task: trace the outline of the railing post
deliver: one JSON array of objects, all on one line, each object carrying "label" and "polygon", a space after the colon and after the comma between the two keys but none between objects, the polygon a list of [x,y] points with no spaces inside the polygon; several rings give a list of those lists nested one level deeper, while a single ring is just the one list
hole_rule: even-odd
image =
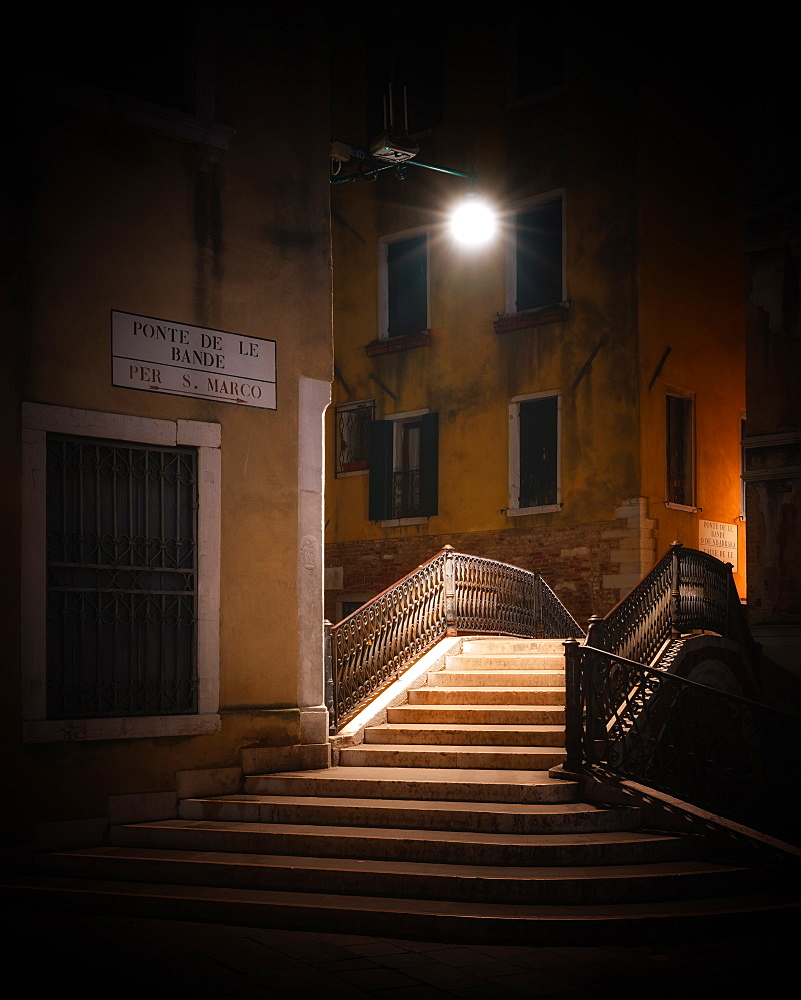
[{"label": "railing post", "polygon": [[[736,626],[732,618],[733,602],[737,599],[736,594],[736,589],[733,579],[733,564],[729,562],[724,564],[727,571],[726,584],[726,598],[724,628],[724,636],[731,636],[733,631]],[[737,641],[742,642],[741,637],[736,635]]]},{"label": "railing post", "polygon": [[603,618],[598,615],[592,615],[588,620],[588,625],[585,644],[593,647],[597,649],[604,649],[603,624]]},{"label": "railing post", "polygon": [[452,546],[446,545],[442,547],[445,554],[444,576],[446,629],[446,637],[456,637],[457,633],[457,614],[455,588],[455,553]]},{"label": "railing post", "polygon": [[335,708],[335,691],[332,643],[332,623],[328,620],[324,620],[324,654],[325,688],[325,702],[329,717],[329,735],[335,735],[337,730],[337,720]]},{"label": "railing post", "polygon": [[680,622],[680,551],[683,547],[681,542],[675,540],[671,545],[671,583],[670,606],[670,622],[671,638],[675,639],[680,637],[681,633]]},{"label": "railing post", "polygon": [[564,641],[565,657],[566,698],[565,711],[565,740],[566,758],[564,770],[574,773],[580,773],[583,768],[582,739],[581,664],[580,644],[574,637]]}]

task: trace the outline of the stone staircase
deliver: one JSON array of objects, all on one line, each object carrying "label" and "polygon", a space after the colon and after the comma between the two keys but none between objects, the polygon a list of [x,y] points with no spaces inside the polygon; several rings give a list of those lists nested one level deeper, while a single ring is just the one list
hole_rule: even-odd
[{"label": "stone staircase", "polygon": [[750,919],[764,931],[767,920],[798,914],[798,900],[780,891],[780,869],[710,857],[711,841],[700,836],[644,829],[638,807],[603,807],[581,802],[577,783],[549,777],[548,769],[564,759],[564,665],[561,642],[478,638],[463,641],[462,650],[409,695],[407,704],[387,710],[387,721],[365,729],[363,743],[339,749],[337,765],[325,770],[248,775],[241,794],[181,800],[177,819],[112,826],[108,847],[51,853],[39,857],[40,872],[16,892],[37,890],[46,905],[206,921],[470,941],[587,943],[697,934],[703,929],[730,929]]}]

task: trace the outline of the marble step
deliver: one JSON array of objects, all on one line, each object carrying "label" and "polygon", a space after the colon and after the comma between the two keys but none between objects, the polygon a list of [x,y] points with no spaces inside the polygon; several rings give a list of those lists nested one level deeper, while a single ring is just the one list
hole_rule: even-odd
[{"label": "marble step", "polygon": [[516,655],[506,654],[468,654],[463,653],[445,656],[445,670],[455,669],[461,671],[477,670],[481,671],[492,670],[564,670],[565,663],[563,655],[539,654]]},{"label": "marble step", "polygon": [[356,747],[344,748],[340,751],[339,761],[341,766],[361,766],[467,769],[528,769],[537,770],[550,768],[564,762],[566,755],[563,747],[515,747],[511,746],[499,747],[452,745],[448,746],[417,744],[362,744]]},{"label": "marble step", "polygon": [[562,833],[570,834],[631,829],[641,822],[641,811],[636,808],[605,808],[582,803],[547,803],[461,802],[337,797],[239,794],[213,797],[183,799],[178,806],[181,819],[274,824],[351,826],[358,827],[515,834]]},{"label": "marble step", "polygon": [[628,830],[581,833],[494,833],[345,826],[174,819],[146,823],[118,825],[110,828],[109,840],[112,845],[184,850],[358,858],[403,861],[492,865],[564,866],[645,863],[698,857],[703,845],[701,838],[672,836],[664,833]]},{"label": "marble step", "polygon": [[662,862],[649,865],[615,865],[592,867],[496,867],[337,858],[304,857],[302,864],[292,856],[186,851],[120,847],[100,847],[47,854],[39,858],[38,870],[56,874],[86,878],[300,892],[315,892],[323,883],[330,893],[500,903],[573,905],[604,903],[638,902],[732,894],[775,887],[779,874],[737,865],[703,861]]},{"label": "marble step", "polygon": [[508,637],[501,637],[491,638],[478,637],[462,639],[462,652],[467,655],[487,654],[536,655],[555,655],[564,656],[564,640],[558,639],[531,639]]},{"label": "marble step", "polygon": [[353,765],[333,767],[325,770],[251,776],[245,780],[244,792],[251,794],[338,796],[391,799],[412,799],[444,801],[537,803],[571,802],[577,799],[580,786],[575,782],[552,779],[545,770],[506,770],[410,767],[361,767]]},{"label": "marble step", "polygon": [[408,705],[559,705],[563,706],[565,702],[565,687],[532,687],[515,689],[496,687],[422,687],[409,691]]},{"label": "marble step", "polygon": [[349,933],[415,939],[512,944],[573,945],[577,942],[598,944],[652,944],[654,940],[696,940],[711,931],[717,934],[780,934],[801,915],[801,902],[782,892],[654,902],[573,906],[512,904],[411,899],[229,888],[45,876],[31,876],[6,882],[3,887],[8,905],[38,911],[49,910],[199,921],[222,924],[328,931],[346,927]]},{"label": "marble step", "polygon": [[562,747],[564,743],[564,727],[557,725],[462,725],[426,723],[409,724],[389,723],[366,729],[364,735],[367,744],[394,744],[481,745],[491,747],[520,746],[524,747],[557,746]]},{"label": "marble step", "polygon": [[484,671],[474,670],[444,669],[428,675],[428,685],[432,687],[451,687],[464,688],[471,687],[514,688],[537,687],[564,687],[565,683],[564,671],[539,670],[498,670]]},{"label": "marble step", "polygon": [[464,705],[410,705],[387,709],[387,721],[392,724],[443,724],[464,726],[482,725],[486,726],[511,725],[564,725],[565,714],[564,705],[541,706],[543,705],[528,706],[490,705],[484,704]]}]

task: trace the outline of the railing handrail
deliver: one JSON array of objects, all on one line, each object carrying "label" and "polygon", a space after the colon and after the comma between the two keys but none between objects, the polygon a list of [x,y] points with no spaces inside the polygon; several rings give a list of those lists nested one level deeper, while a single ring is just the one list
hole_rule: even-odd
[{"label": "railing handrail", "polygon": [[566,718],[567,773],[591,773],[602,779],[629,779],[747,826],[792,841],[798,838],[798,811],[801,806],[801,791],[794,779],[796,747],[801,725],[801,715],[739,695],[591,646],[571,640],[565,642],[567,709]]},{"label": "railing handrail", "polygon": [[417,574],[426,567],[430,565],[438,559],[442,558],[445,552],[452,547],[444,546],[441,550],[396,581],[338,622],[332,624],[332,628],[337,628],[343,625],[369,605],[374,604]]},{"label": "railing handrail", "polygon": [[[668,638],[676,638],[691,628],[712,631],[735,640],[742,645],[752,666],[757,656],[757,649],[746,623],[732,577],[732,566],[703,551],[687,547],[677,540],[651,569],[604,617],[591,617],[586,642],[608,652],[620,654],[629,647],[639,648],[644,656],[635,662],[646,663],[646,655],[652,658]],[[711,588],[715,586],[726,594],[721,602],[720,595],[703,598],[693,614],[691,602],[698,599],[694,589],[700,586]],[[687,570],[693,563],[702,565],[709,575],[706,581],[688,583]],[[648,596],[650,588],[657,588],[650,595],[647,610],[637,617],[636,606]]]},{"label": "railing handrail", "polygon": [[[624,665],[636,668],[660,680],[676,680],[689,685],[710,690],[716,690],[703,683],[658,668],[647,664],[643,664],[616,654],[582,643],[577,645],[580,658],[596,654]],[[728,691],[719,693],[730,699],[737,701],[745,705],[757,707],[768,712],[773,712],[780,716],[796,720],[801,726],[801,714],[790,712]]]},{"label": "railing handrail", "polygon": [[479,632],[564,639],[569,635],[584,636],[584,632],[537,571],[525,570],[508,563],[457,552],[448,545],[335,625],[326,622],[326,700],[333,731],[401,673],[410,663],[444,636]]}]

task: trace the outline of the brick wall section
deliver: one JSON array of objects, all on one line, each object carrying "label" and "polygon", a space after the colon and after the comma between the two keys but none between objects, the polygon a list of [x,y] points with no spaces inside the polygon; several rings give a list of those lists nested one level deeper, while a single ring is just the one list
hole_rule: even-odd
[{"label": "brick wall section", "polygon": [[620,563],[616,551],[626,522],[614,521],[532,529],[520,528],[507,530],[439,535],[413,535],[389,537],[379,540],[333,543],[326,546],[326,566],[342,568],[342,589],[326,590],[326,617],[335,622],[338,618],[336,603],[339,599],[367,598],[376,595],[438,552],[447,543],[457,551],[498,560],[530,570],[538,570],[578,622],[583,625],[591,614],[604,614],[619,600],[620,590],[604,586],[604,578],[616,574]]}]

